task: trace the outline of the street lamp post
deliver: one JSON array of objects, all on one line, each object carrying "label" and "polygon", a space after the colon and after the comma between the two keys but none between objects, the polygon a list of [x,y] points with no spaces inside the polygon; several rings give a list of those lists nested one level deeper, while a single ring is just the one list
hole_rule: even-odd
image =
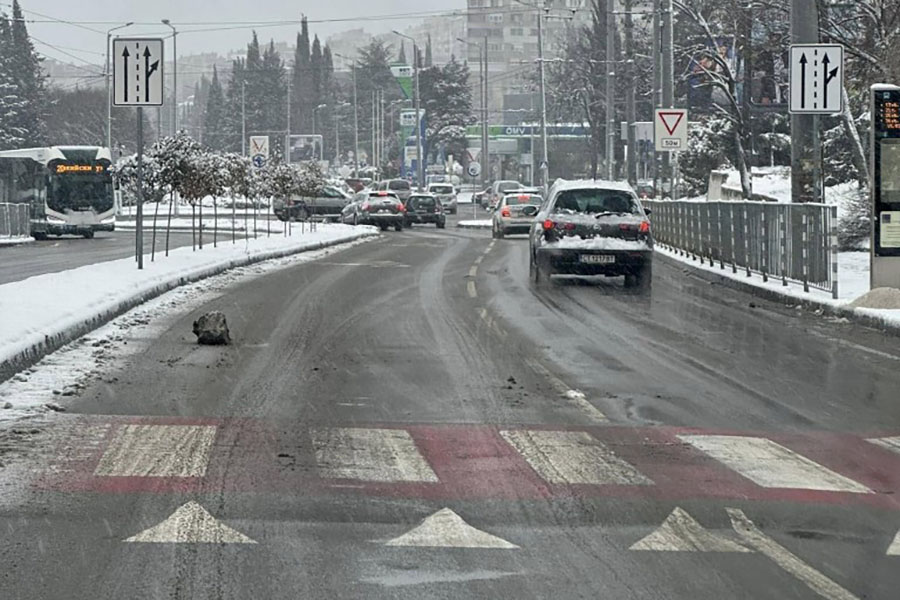
[{"label": "street lamp post", "polygon": [[419,88],[418,42],[413,38],[395,30],[392,32],[403,38],[410,40],[413,44],[414,86],[414,98],[416,141],[417,171],[417,182],[419,191],[424,190],[424,160],[422,144],[421,127],[421,117]]},{"label": "street lamp post", "polygon": [[106,76],[107,98],[107,128],[106,135],[107,147],[112,153],[111,126],[112,90],[111,85],[111,67],[110,52],[111,36],[112,32],[129,26],[133,25],[133,22],[128,22],[124,24],[107,30],[106,49]]},{"label": "street lamp post", "polygon": [[313,108],[312,115],[312,135],[316,135],[316,114],[318,110],[322,109],[327,107],[327,104],[321,104]]},{"label": "street lamp post", "polygon": [[177,32],[175,28],[171,23],[169,19],[162,19],[162,23],[168,26],[172,30],[173,50],[173,57],[172,61],[173,65],[173,69],[172,114],[172,135],[174,136],[177,132],[177,49]]},{"label": "street lamp post", "polygon": [[485,133],[488,123],[487,73],[486,56],[481,44],[474,43],[458,37],[457,40],[467,45],[477,48],[479,57],[480,94],[481,100],[481,121],[482,133],[481,138],[482,154],[481,158],[482,164],[481,173],[482,189],[487,188],[488,170],[488,156],[487,137]]},{"label": "street lamp post", "polygon": [[334,55],[345,60],[352,60],[353,96],[354,118],[354,150],[353,148],[355,170],[354,171],[354,176],[358,178],[359,176],[359,164],[358,151],[359,147],[358,114],[357,84],[356,75],[356,60],[348,57],[339,53],[334,53]]}]

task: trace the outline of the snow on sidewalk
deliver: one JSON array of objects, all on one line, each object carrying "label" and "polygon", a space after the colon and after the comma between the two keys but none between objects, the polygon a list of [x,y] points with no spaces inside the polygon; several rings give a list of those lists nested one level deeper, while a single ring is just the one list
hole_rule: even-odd
[{"label": "snow on sidewalk", "polygon": [[300,234],[297,227],[289,238],[282,235],[242,240],[235,244],[221,240],[217,249],[208,244],[202,251],[193,252],[190,248],[174,249],[168,257],[158,255],[155,263],[145,254],[143,271],[139,271],[133,258],[103,262],[57,273],[45,274],[0,286],[0,376],[8,376],[20,366],[30,363],[141,302],[189,281],[194,281],[236,266],[354,240],[377,233],[376,228],[319,224],[317,231]]},{"label": "snow on sidewalk", "polygon": [[457,227],[464,228],[491,228],[493,225],[491,219],[475,219],[471,220],[461,220],[457,222]]}]

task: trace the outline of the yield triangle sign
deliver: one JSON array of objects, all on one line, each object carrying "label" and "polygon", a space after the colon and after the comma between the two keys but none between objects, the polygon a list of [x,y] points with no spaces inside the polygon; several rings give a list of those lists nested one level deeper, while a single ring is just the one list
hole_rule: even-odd
[{"label": "yield triangle sign", "polygon": [[683,111],[664,112],[660,111],[658,115],[662,123],[669,135],[673,135],[676,129],[685,115]]},{"label": "yield triangle sign", "polygon": [[731,540],[707,530],[690,515],[680,507],[676,507],[659,528],[631,546],[630,550],[645,551],[717,552],[751,552],[751,550]]},{"label": "yield triangle sign", "polygon": [[388,546],[446,547],[467,548],[485,548],[516,549],[518,546],[498,537],[477,529],[468,524],[452,510],[448,508],[444,508],[425,519],[422,524],[406,533],[385,543]]},{"label": "yield triangle sign", "polygon": [[151,543],[224,543],[257,544],[254,540],[235,530],[223,524],[216,519],[197,502],[190,501],[179,508],[165,520],[157,525],[124,540],[126,542]]}]

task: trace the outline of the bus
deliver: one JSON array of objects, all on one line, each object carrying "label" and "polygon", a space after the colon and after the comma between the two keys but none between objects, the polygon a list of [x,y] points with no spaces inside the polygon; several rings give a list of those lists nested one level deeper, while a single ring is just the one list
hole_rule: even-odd
[{"label": "bus", "polygon": [[115,193],[110,169],[111,155],[108,148],[93,146],[52,146],[48,147],[0,151],[0,202],[23,203],[30,205],[30,231],[35,239],[45,239],[50,235],[72,234],[92,238],[97,231],[114,231],[116,208]]}]

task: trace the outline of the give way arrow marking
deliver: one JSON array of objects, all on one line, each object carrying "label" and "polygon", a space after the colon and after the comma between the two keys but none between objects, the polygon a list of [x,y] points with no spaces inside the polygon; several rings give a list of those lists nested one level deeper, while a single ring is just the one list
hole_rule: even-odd
[{"label": "give way arrow marking", "polygon": [[675,130],[683,118],[685,113],[681,111],[676,112],[659,112],[658,114],[663,124],[669,135],[673,135]]},{"label": "give way arrow marking", "polygon": [[224,543],[257,544],[254,540],[239,532],[223,524],[216,519],[197,502],[190,501],[177,509],[174,513],[161,523],[124,540],[126,542],[151,543]]},{"label": "give way arrow marking", "polygon": [[498,537],[477,529],[466,523],[462,518],[449,508],[445,508],[428,517],[418,526],[405,534],[385,542],[386,546],[448,547],[463,548],[485,548],[516,549],[518,546]]},{"label": "give way arrow marking", "polygon": [[680,507],[676,507],[659,528],[631,546],[629,550],[640,551],[671,551],[694,552],[752,552],[751,550],[733,541],[705,529],[689,514]]},{"label": "give way arrow marking", "polygon": [[892,543],[887,550],[886,555],[891,556],[900,556],[900,531],[898,531],[894,538]]}]

